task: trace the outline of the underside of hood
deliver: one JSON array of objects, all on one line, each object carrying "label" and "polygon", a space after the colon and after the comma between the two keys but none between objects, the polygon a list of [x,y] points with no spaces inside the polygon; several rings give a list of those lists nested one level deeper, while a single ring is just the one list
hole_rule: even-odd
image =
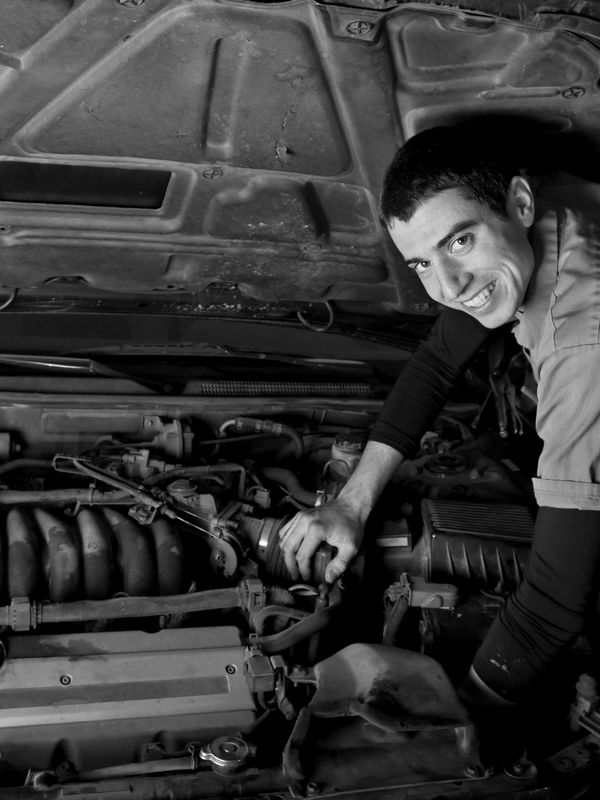
[{"label": "underside of hood", "polygon": [[399,144],[415,132],[435,125],[478,120],[522,151],[524,159],[551,154],[544,167],[585,169],[600,137],[599,61],[596,40],[600,26],[584,3],[576,9],[488,3],[461,8],[421,4],[357,3],[353,6],[294,0],[274,4],[226,0],[3,0],[0,60],[0,285],[27,290],[57,283],[112,293],[197,294],[217,285],[263,301],[363,301],[382,303],[405,312],[431,309],[417,279],[405,268],[378,220],[377,201],[383,171]]}]

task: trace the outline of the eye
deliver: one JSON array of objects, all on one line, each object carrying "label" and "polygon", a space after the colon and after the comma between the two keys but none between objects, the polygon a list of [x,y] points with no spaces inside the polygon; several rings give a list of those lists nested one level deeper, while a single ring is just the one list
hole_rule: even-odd
[{"label": "eye", "polygon": [[462,254],[469,250],[473,244],[474,238],[472,234],[468,233],[460,236],[452,240],[449,246],[449,252],[453,254]]},{"label": "eye", "polygon": [[427,271],[431,265],[429,261],[421,260],[423,261],[412,261],[407,263],[408,267],[415,272],[420,275]]}]

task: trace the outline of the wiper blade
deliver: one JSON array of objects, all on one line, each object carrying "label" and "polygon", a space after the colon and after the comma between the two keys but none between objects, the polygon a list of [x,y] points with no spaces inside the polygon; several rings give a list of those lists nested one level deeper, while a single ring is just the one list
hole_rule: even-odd
[{"label": "wiper blade", "polygon": [[[225,345],[209,342],[201,342],[193,344],[163,345],[158,346],[146,345],[120,345],[112,347],[103,347],[101,352],[104,356],[112,353],[120,355],[132,355],[141,354],[145,356],[156,355],[166,356],[218,358],[220,357],[278,362],[303,367],[323,367],[332,369],[350,367],[365,366],[365,360],[339,358],[317,357],[309,357],[292,353],[284,353]],[[84,350],[79,349],[75,351],[83,354]],[[99,351],[94,349],[94,353]]]},{"label": "wiper blade", "polygon": [[135,382],[154,391],[164,390],[165,383],[149,379],[141,378],[136,375],[117,370],[95,359],[76,357],[0,353],[0,364],[56,373],[60,372],[77,375],[91,375],[114,378],[124,379]]}]

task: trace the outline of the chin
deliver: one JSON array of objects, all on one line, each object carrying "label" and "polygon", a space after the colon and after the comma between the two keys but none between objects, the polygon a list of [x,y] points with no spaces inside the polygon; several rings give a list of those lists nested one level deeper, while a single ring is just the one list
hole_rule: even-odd
[{"label": "chin", "polygon": [[472,314],[469,314],[480,322],[480,324],[489,329],[493,329],[498,328],[507,323],[513,320],[515,316],[515,312],[510,313],[506,312],[500,312],[496,310],[485,314],[470,313]]}]

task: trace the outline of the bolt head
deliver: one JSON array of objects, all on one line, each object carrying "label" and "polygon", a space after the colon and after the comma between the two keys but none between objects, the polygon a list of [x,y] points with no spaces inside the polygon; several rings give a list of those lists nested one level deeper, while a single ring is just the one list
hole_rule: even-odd
[{"label": "bolt head", "polygon": [[567,88],[562,91],[562,96],[567,99],[576,99],[582,97],[586,91],[584,87],[580,86],[572,86]]},{"label": "bolt head", "polygon": [[361,36],[368,34],[374,28],[373,23],[365,20],[356,20],[349,23],[346,27],[346,31],[352,35]]},{"label": "bolt head", "polygon": [[210,180],[218,179],[222,177],[224,173],[222,169],[218,167],[212,167],[207,169],[202,173],[204,178]]}]

